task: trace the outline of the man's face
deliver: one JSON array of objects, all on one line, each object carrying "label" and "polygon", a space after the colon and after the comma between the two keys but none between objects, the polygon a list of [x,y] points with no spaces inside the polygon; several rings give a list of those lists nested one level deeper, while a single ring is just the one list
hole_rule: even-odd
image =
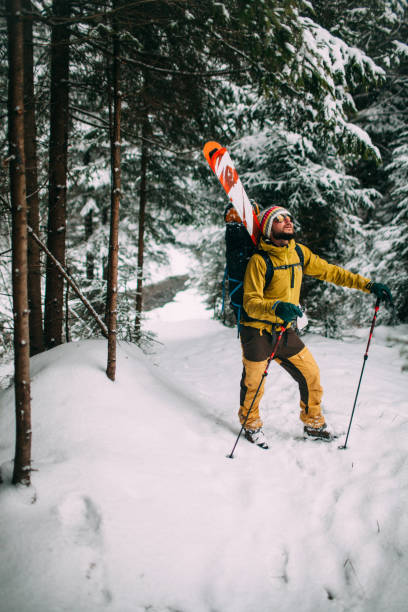
[{"label": "man's face", "polygon": [[294,236],[294,227],[293,220],[291,216],[286,214],[280,214],[274,219],[272,227],[271,239],[280,240],[291,240]]}]

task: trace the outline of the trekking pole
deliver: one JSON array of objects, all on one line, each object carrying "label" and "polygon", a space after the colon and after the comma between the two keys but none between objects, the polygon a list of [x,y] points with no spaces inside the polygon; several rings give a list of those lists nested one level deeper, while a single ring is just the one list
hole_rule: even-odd
[{"label": "trekking pole", "polygon": [[269,366],[275,355],[280,342],[288,324],[288,322],[284,322],[275,344],[272,352],[269,357],[264,371],[262,377],[255,394],[248,411],[246,416],[231,452],[227,457],[233,459],[233,454],[246,424],[263,382],[268,373]]},{"label": "trekking pole", "polygon": [[380,304],[380,298],[377,298],[375,306],[375,310],[373,318],[371,325],[370,332],[365,354],[364,355],[364,359],[359,381],[357,390],[352,411],[349,424],[347,433],[344,445],[337,447],[340,449],[346,449],[351,426],[353,418],[358,396],[366,362],[368,358],[368,352],[372,337]]}]

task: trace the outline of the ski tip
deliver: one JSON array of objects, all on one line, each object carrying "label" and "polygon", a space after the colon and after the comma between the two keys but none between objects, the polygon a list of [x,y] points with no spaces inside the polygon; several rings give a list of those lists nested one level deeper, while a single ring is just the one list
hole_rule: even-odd
[{"label": "ski tip", "polygon": [[210,165],[212,165],[211,161],[214,154],[223,149],[222,145],[215,141],[210,141],[206,142],[203,148],[203,153],[207,161]]}]

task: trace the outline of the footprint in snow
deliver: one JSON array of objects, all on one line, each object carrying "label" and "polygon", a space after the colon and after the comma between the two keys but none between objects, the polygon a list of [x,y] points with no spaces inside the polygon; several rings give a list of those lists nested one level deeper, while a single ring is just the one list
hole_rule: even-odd
[{"label": "footprint in snow", "polygon": [[93,546],[99,546],[102,537],[101,528],[102,518],[95,504],[88,496],[72,493],[67,496],[58,507],[58,512],[60,520],[63,526],[72,533],[76,542]]},{"label": "footprint in snow", "polygon": [[59,519],[67,536],[76,545],[71,554],[78,556],[78,567],[83,574],[87,582],[86,589],[87,595],[99,604],[108,605],[112,600],[111,591],[107,588],[106,574],[103,563],[103,545],[102,516],[96,505],[90,497],[73,492],[66,496],[57,508]]}]

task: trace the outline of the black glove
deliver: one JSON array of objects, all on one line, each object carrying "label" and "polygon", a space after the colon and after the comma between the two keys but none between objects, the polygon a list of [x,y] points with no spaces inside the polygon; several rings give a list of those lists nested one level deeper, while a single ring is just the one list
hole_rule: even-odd
[{"label": "black glove", "polygon": [[294,304],[285,302],[279,302],[275,309],[276,315],[284,321],[289,322],[297,318],[303,316],[303,312],[299,307]]},{"label": "black glove", "polygon": [[378,298],[387,302],[393,307],[393,300],[391,292],[389,288],[385,285],[380,283],[370,282],[367,286],[370,292],[374,294]]}]

